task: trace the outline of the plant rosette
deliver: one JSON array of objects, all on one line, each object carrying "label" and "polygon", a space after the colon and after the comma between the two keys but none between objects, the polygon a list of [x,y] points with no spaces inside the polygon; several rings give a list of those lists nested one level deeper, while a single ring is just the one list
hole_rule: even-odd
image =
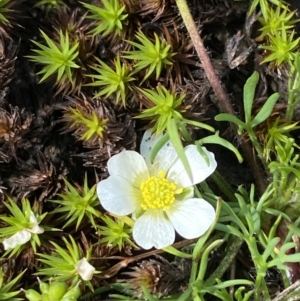
[{"label": "plant rosette", "polygon": [[104,209],[116,215],[123,216],[131,214],[135,222],[133,228],[133,237],[137,244],[144,249],[149,249],[153,247],[160,249],[173,244],[175,240],[175,230],[183,237],[187,239],[197,238],[206,232],[215,219],[215,211],[212,205],[201,198],[194,198],[194,190],[193,185],[200,183],[213,173],[217,165],[213,154],[203,147],[202,152],[206,155],[206,159],[199,153],[195,145],[188,145],[185,149],[185,153],[192,171],[191,177],[189,176],[170,141],[165,144],[156,155],[153,163],[150,162],[150,152],[162,135],[152,134],[152,128],[145,132],[141,143],[140,154],[134,151],[124,151],[110,158],[108,162],[108,169],[110,176],[106,179],[99,182],[97,186],[97,194]]}]

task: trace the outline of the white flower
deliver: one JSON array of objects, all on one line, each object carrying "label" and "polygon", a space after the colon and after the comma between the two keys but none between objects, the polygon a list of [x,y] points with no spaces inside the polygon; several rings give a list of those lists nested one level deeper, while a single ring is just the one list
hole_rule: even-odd
[{"label": "white flower", "polygon": [[31,227],[26,229],[20,230],[10,237],[3,240],[4,249],[6,250],[14,248],[19,245],[22,245],[30,241],[32,233],[39,234],[43,233],[44,229],[38,226],[38,223],[36,218],[33,212],[31,211],[29,220],[31,224]]},{"label": "white flower", "polygon": [[75,266],[77,272],[83,280],[87,281],[92,280],[95,269],[87,260],[86,258],[83,258],[77,262]]},{"label": "white flower", "polygon": [[149,156],[153,147],[162,135],[151,135],[151,130],[146,130],[141,145],[141,155],[134,151],[124,151],[112,157],[108,162],[108,171],[111,176],[97,184],[97,193],[102,205],[107,211],[120,216],[131,214],[136,220],[133,229],[133,238],[142,248],[147,249],[154,247],[159,249],[171,245],[175,239],[175,230],[183,237],[189,239],[199,237],[208,230],[215,218],[215,210],[206,200],[198,198],[193,198],[194,194],[193,185],[203,181],[214,172],[217,165],[213,154],[203,147],[202,151],[206,154],[206,159],[199,153],[195,145],[190,145],[185,148],[185,152],[192,171],[192,179],[188,175],[171,142],[166,143],[156,156],[152,165]]}]

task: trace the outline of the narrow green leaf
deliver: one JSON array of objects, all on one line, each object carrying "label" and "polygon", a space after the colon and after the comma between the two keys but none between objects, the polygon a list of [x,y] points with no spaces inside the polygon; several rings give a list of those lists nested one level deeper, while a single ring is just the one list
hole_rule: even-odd
[{"label": "narrow green leaf", "polygon": [[150,161],[152,165],[153,163],[155,158],[160,149],[164,146],[166,142],[170,140],[169,134],[167,133],[165,134],[164,134],[160,140],[155,144],[150,153]]},{"label": "narrow green leaf", "polygon": [[255,96],[255,92],[257,84],[259,80],[259,73],[255,71],[250,78],[249,77],[244,86],[244,93],[243,97],[244,105],[245,118],[246,124],[251,122],[251,116],[253,101]]},{"label": "narrow green leaf", "polygon": [[167,133],[169,134],[170,138],[171,141],[176,151],[179,158],[183,164],[185,168],[185,169],[189,176],[192,181],[192,174],[190,166],[188,160],[184,151],[184,148],[181,141],[178,131],[176,123],[176,120],[173,118],[169,120],[167,124]]},{"label": "narrow green leaf", "polygon": [[215,132],[215,129],[212,127],[204,123],[192,120],[184,119],[183,120],[183,121],[185,124],[189,124],[197,127],[205,129],[212,132]]},{"label": "narrow green leaf", "polygon": [[268,244],[265,249],[264,253],[262,255],[262,260],[265,264],[266,263],[268,259],[271,255],[278,243],[279,243],[280,239],[279,237],[274,237]]},{"label": "narrow green leaf", "polygon": [[222,113],[215,116],[215,118],[216,121],[224,121],[231,122],[237,125],[242,129],[244,129],[246,126],[246,124],[235,116],[230,114],[224,113]]},{"label": "narrow green leaf", "polygon": [[216,284],[212,287],[219,289],[230,287],[236,285],[248,285],[252,286],[253,284],[253,282],[249,280],[243,279],[236,279],[232,280],[224,281],[223,282]]},{"label": "narrow green leaf", "polygon": [[228,141],[224,139],[219,136],[219,131],[217,131],[214,135],[208,136],[204,138],[197,141],[196,143],[207,144],[216,144],[221,145],[226,148],[233,152],[236,156],[240,164],[241,163],[243,162],[243,159],[240,153],[236,147],[231,143]]},{"label": "narrow green leaf", "polygon": [[252,128],[256,126],[266,120],[270,115],[276,103],[279,98],[279,93],[274,93],[269,97],[259,112],[251,122],[251,126]]}]

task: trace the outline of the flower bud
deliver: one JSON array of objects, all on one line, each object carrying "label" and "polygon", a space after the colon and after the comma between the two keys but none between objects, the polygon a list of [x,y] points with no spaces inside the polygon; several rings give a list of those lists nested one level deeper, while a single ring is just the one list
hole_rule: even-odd
[{"label": "flower bud", "polygon": [[76,300],[80,297],[81,293],[79,286],[79,282],[78,284],[67,292],[66,293],[61,300],[62,301],[69,301],[74,300],[71,298],[75,298],[73,299]]},{"label": "flower bud", "polygon": [[27,289],[29,290],[24,290],[25,294],[25,297],[30,301],[41,301],[42,299],[41,294],[36,291],[32,289]]},{"label": "flower bud", "polygon": [[67,284],[65,282],[61,282],[57,281],[52,283],[51,284],[49,288],[49,296],[50,300],[61,300],[61,299],[65,294],[67,292],[68,288]]},{"label": "flower bud", "polygon": [[42,293],[47,293],[48,295],[49,291],[49,286],[50,288],[49,284],[40,280],[38,276],[37,278],[39,283],[39,288],[41,293],[44,294]]}]

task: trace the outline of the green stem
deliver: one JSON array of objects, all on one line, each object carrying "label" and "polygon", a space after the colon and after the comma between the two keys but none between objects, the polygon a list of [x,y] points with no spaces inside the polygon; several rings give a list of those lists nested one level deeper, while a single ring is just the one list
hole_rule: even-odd
[{"label": "green stem", "polygon": [[254,132],[252,127],[251,126],[247,126],[246,130],[253,145],[263,165],[265,173],[268,175],[270,174],[269,171],[268,165],[264,157],[263,153],[263,149],[259,142],[258,141],[256,136]]},{"label": "green stem", "polygon": [[193,260],[192,265],[190,278],[189,285],[192,285],[196,279],[197,272],[201,253],[202,253],[203,247],[208,238],[214,229],[218,220],[220,214],[221,208],[221,199],[218,199],[216,211],[216,216],[214,222],[206,233],[201,237],[199,239],[194,248],[193,253]]},{"label": "green stem", "polygon": [[299,76],[299,72],[295,71],[296,72],[296,76],[290,76],[288,80],[288,105],[286,111],[285,117],[287,121],[292,121],[294,113],[295,107],[297,103],[295,100],[296,93],[293,91],[298,88],[299,88],[300,81]]},{"label": "green stem", "polygon": [[238,253],[243,242],[243,240],[239,238],[235,238],[231,244],[228,249],[228,251],[223,259],[220,263],[218,267],[210,276],[205,282],[204,286],[206,287],[213,286],[216,282],[216,278],[220,279],[230,266]]},{"label": "green stem", "polygon": [[212,250],[220,246],[224,241],[225,240],[220,239],[215,241],[206,248],[201,258],[201,262],[197,279],[196,278],[196,282],[198,282],[201,286],[203,283],[203,279],[204,279],[207,268],[209,254],[210,254]]}]

